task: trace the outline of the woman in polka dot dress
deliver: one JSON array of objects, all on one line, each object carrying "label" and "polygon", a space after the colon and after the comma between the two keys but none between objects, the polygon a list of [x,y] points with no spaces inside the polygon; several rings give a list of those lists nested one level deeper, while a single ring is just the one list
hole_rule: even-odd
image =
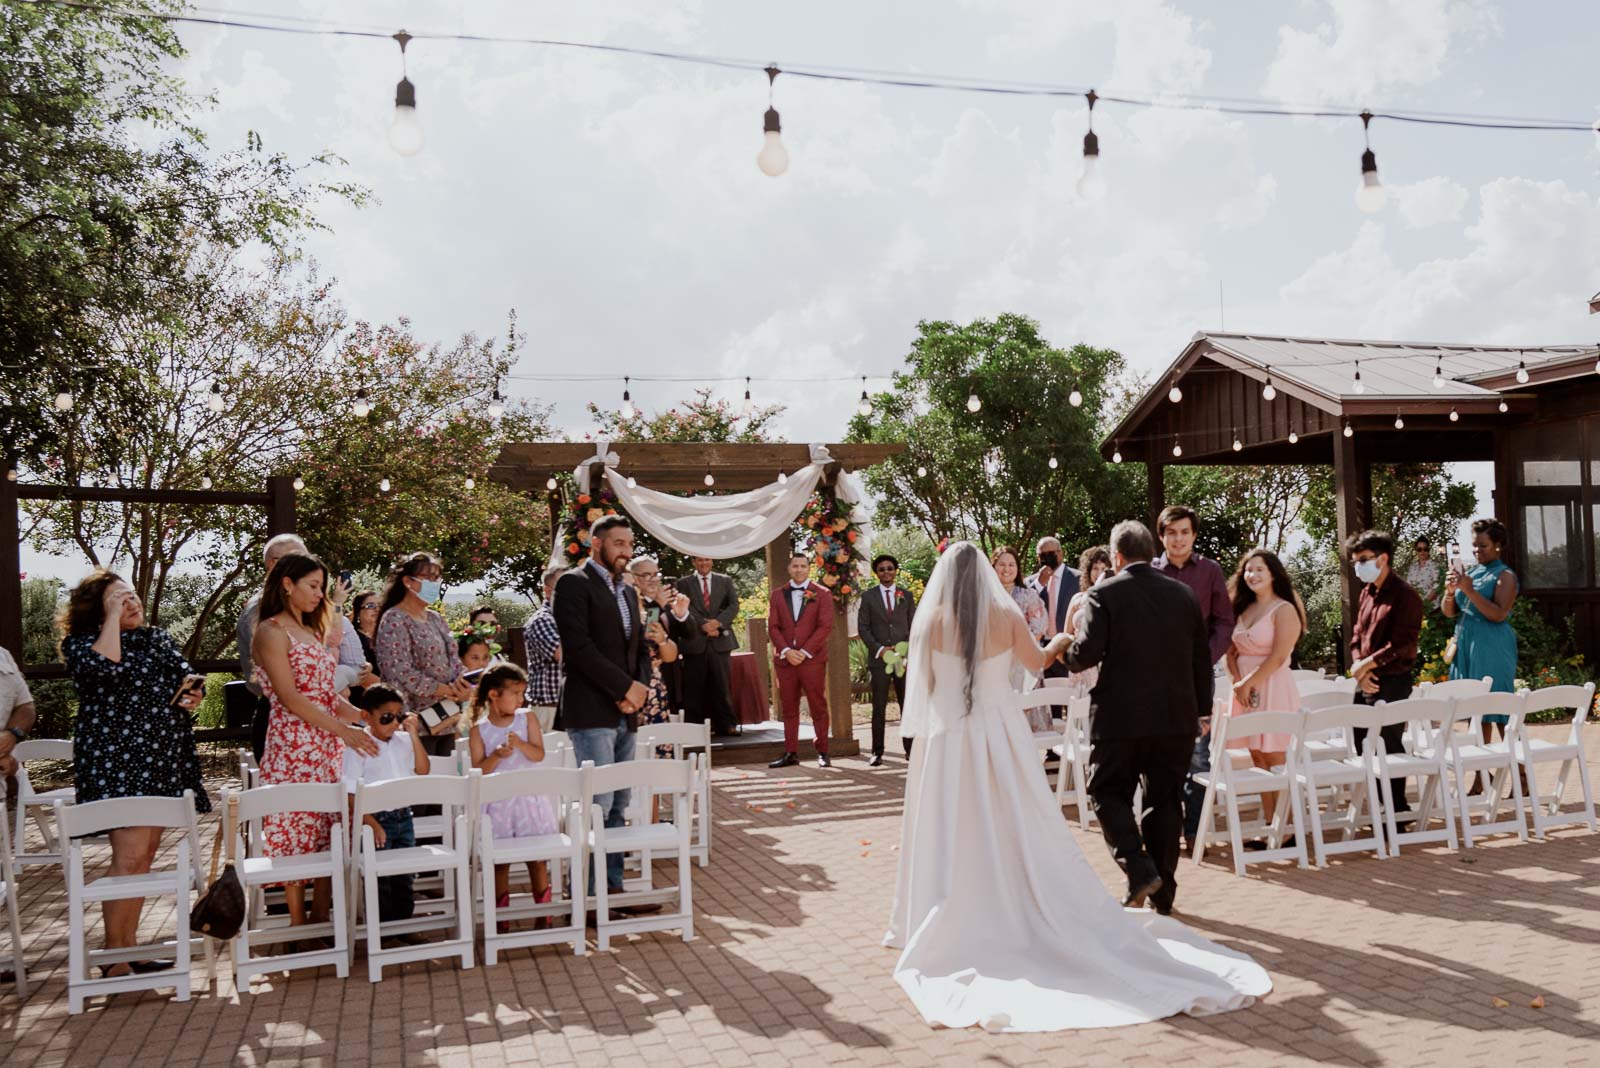
[{"label": "woman in polka dot dress", "polygon": [[[260,604],[260,620],[251,649],[257,678],[271,706],[265,749],[259,766],[262,784],[341,782],[346,744],[367,755],[377,755],[377,746],[359,725],[359,712],[333,690],[336,654],[323,641],[331,611],[326,595],[327,569],[315,556],[292,552],[278,561],[268,578]],[[329,813],[292,812],[262,818],[262,832],[267,855],[279,857],[328,851],[334,817]],[[312,907],[307,914],[304,883],[287,884],[284,891],[292,925],[326,922],[331,901],[329,880],[315,880]]]}]

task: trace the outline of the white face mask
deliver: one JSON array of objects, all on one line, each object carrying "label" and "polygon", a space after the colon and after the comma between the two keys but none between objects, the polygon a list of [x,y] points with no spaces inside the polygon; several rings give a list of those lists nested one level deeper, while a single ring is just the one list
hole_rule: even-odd
[{"label": "white face mask", "polygon": [[1369,584],[1377,580],[1381,572],[1381,567],[1375,559],[1356,562],[1354,566],[1354,571],[1357,577],[1361,582]]}]

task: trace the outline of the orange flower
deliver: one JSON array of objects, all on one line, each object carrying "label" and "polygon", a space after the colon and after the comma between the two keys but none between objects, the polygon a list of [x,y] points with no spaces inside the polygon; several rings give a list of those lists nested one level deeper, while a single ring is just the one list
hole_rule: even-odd
[{"label": "orange flower", "polygon": [[858,533],[852,530],[847,533],[847,540],[854,545],[858,538]]},{"label": "orange flower", "polygon": [[586,494],[580,494],[577,499],[577,503],[581,505],[587,505],[591,499],[590,495]]},{"label": "orange flower", "polygon": [[851,587],[848,585],[842,585],[840,589],[841,594],[848,595],[851,593]]}]

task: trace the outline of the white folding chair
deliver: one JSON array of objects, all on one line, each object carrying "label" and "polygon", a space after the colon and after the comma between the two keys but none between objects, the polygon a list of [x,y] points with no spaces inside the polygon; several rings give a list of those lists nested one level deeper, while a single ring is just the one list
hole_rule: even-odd
[{"label": "white folding chair", "polygon": [[[447,872],[429,872],[415,879],[414,888],[423,897],[421,903],[426,909],[436,909],[443,913],[453,914],[455,889]],[[458,740],[454,751],[448,755],[429,755],[430,776],[465,776],[471,771],[470,744]],[[444,813],[413,816],[413,831],[415,840],[420,844],[440,841],[446,836],[448,819]]]},{"label": "white folding chair", "polygon": [[[426,959],[458,956],[464,969],[474,967],[474,943],[471,911],[471,825],[476,806],[476,781],[481,775],[475,770],[468,776],[442,775],[415,776],[357,785],[352,827],[359,835],[350,870],[351,900],[361,907],[363,924],[356,930],[366,938],[369,981],[379,982],[384,966]],[[441,872],[452,892],[439,911],[422,913],[405,920],[381,921],[379,913],[378,879],[384,876]],[[445,810],[442,836],[439,842],[378,851],[372,829],[364,825],[365,816],[419,804],[436,804]],[[454,927],[455,939],[385,949],[382,945],[382,936]],[[358,885],[363,896],[355,897]]]},{"label": "white folding chair", "polygon": [[1322,669],[1291,669],[1290,674],[1292,679],[1297,683],[1322,680],[1328,677]]},{"label": "white folding chair", "polygon": [[[1339,739],[1320,751],[1311,751],[1309,741],[1303,749],[1298,774],[1310,826],[1317,866],[1326,869],[1331,854],[1373,849],[1380,859],[1388,856],[1378,816],[1380,793],[1371,745],[1352,757],[1351,731],[1357,727],[1368,728],[1368,737],[1375,737],[1373,706],[1344,703],[1306,712],[1303,729],[1305,738],[1334,736]],[[1340,832],[1340,840],[1329,844],[1325,834],[1332,829]],[[1363,826],[1371,830],[1367,837],[1358,836]],[[1330,795],[1324,799],[1321,795],[1325,789]]]},{"label": "white folding chair", "polygon": [[[29,761],[73,761],[73,742],[61,739],[31,739],[17,744],[11,754],[18,761],[16,806],[13,842],[15,866],[19,868],[40,864],[63,864],[63,852],[53,825],[54,806],[61,801],[74,802],[76,794],[75,787],[69,786],[40,791],[35,789],[30,778],[28,767]],[[31,815],[43,841],[43,851],[33,852],[28,851],[26,835],[26,820]]]},{"label": "white folding chair", "polygon": [[[180,797],[122,797],[79,805],[55,802],[55,825],[66,847],[69,934],[68,1012],[82,1013],[85,999],[103,994],[174,987],[177,1001],[187,1001],[190,995],[191,937],[187,927],[192,895],[204,889],[193,794],[188,790]],[[87,950],[88,905],[112,900],[173,896],[178,930],[172,940],[115,949]],[[84,837],[132,827],[149,827],[178,831],[175,866],[138,875],[105,875],[86,882],[83,857]],[[174,959],[175,967],[168,971],[91,979],[90,968],[151,959]],[[209,978],[215,976],[215,951],[210,938],[202,938]]]},{"label": "white folding chair", "polygon": [[[1453,810],[1446,792],[1449,773],[1446,757],[1447,745],[1439,736],[1441,730],[1447,730],[1451,713],[1448,699],[1409,698],[1393,702],[1380,702],[1374,706],[1373,731],[1367,735],[1366,744],[1374,747],[1388,843],[1393,854],[1398,855],[1403,844],[1443,841],[1452,849],[1457,845]],[[1412,831],[1399,832],[1395,815],[1392,779],[1418,780],[1418,806],[1410,815],[1414,820]],[[1390,753],[1385,742],[1376,732],[1384,727],[1399,724],[1408,728],[1398,752]],[[1443,815],[1444,828],[1438,830],[1430,829],[1435,803]]]},{"label": "white folding chair", "polygon": [[[1521,729],[1527,690],[1517,694],[1494,692],[1457,699],[1453,705],[1450,720],[1442,735],[1451,772],[1463,846],[1473,848],[1474,837],[1514,830],[1522,841],[1528,840],[1523,798],[1514,741]],[[1507,715],[1504,738],[1496,742],[1482,742],[1481,726],[1484,715]],[[1470,785],[1481,775],[1485,786],[1477,796],[1469,793]],[[1500,817],[1508,792],[1512,810],[1509,818]],[[1481,815],[1482,822],[1474,824],[1473,815]]]},{"label": "white folding chair", "polygon": [[[1529,692],[1515,746],[1519,766],[1526,775],[1534,834],[1542,839],[1547,828],[1573,823],[1585,823],[1590,831],[1596,830],[1595,805],[1583,741],[1584,724],[1594,704],[1595,684],[1591,682],[1581,686],[1572,685],[1548,687]],[[1531,737],[1526,719],[1537,711],[1572,708],[1575,713],[1564,742],[1556,742]],[[1577,770],[1583,805],[1582,809],[1563,819],[1559,810],[1573,767]],[[1559,762],[1560,770],[1552,793],[1542,794],[1537,779],[1538,765]]]},{"label": "white folding chair", "polygon": [[1080,828],[1087,830],[1095,818],[1090,804],[1087,783],[1087,768],[1090,749],[1089,734],[1090,699],[1086,696],[1077,696],[1069,699],[1066,705],[1066,713],[1062,720],[1061,739],[1059,750],[1061,759],[1057,770],[1056,799],[1058,807],[1064,808],[1069,804],[1076,806]]},{"label": "white folding chair", "polygon": [[[611,936],[657,930],[679,930],[684,941],[693,940],[692,877],[689,804],[693,787],[690,763],[677,760],[636,760],[599,767],[585,761],[581,771],[585,774],[584,798],[591,807],[587,835],[588,848],[595,870],[593,883],[598,949],[608,950]],[[611,894],[604,871],[609,854],[642,851],[676,851],[678,876],[677,886]],[[606,829],[596,797],[623,789],[642,790],[673,798],[674,816],[672,823],[641,823]],[[613,920],[609,912],[614,907],[665,902],[676,898],[677,911]]]},{"label": "white folding chair", "polygon": [[[1302,745],[1302,754],[1304,761],[1321,760],[1343,760],[1355,754],[1352,734],[1348,728],[1334,726],[1314,728],[1308,726],[1304,734]],[[1301,695],[1301,712],[1308,713],[1351,706],[1352,702],[1349,695],[1336,690],[1326,690]]]},{"label": "white folding chair", "polygon": [[[658,747],[670,747],[672,758],[687,761],[691,764],[693,790],[691,794],[691,840],[694,857],[701,868],[708,865],[711,850],[712,828],[710,745],[711,741],[710,724],[659,723],[641,726],[637,735],[636,754],[639,759],[659,759]],[[647,815],[653,808],[654,795],[640,790],[631,800],[638,802],[641,794],[646,795]],[[652,851],[652,856],[671,856],[670,851],[663,853]],[[648,859],[644,868],[648,874]]]},{"label": "white folding chair", "polygon": [[552,767],[562,767],[576,769],[578,765],[572,743],[567,732],[551,730],[542,732],[545,756],[541,766]]},{"label": "white folding chair", "polygon": [[1329,693],[1341,694],[1348,703],[1354,696],[1356,689],[1356,679],[1342,676],[1326,676],[1310,679],[1296,680],[1297,689],[1303,698],[1314,694]]},{"label": "white folding chair", "polygon": [[239,770],[240,789],[252,789],[259,785],[259,765],[252,750],[248,748],[241,748],[236,750],[236,754]]},{"label": "white folding chair", "polygon": [[[340,979],[348,976],[351,956],[347,890],[346,839],[347,794],[343,783],[284,783],[237,791],[224,790],[224,821],[227,856],[232,861],[245,893],[246,911],[243,925],[232,943],[235,989],[253,991],[251,981],[256,975],[333,965]],[[247,835],[247,827],[259,827],[263,817],[294,812],[331,813],[337,817],[327,851],[279,857],[265,855],[259,835]],[[317,879],[330,879],[330,921],[291,927],[286,917],[265,915],[263,888],[270,884],[305,882]],[[252,947],[317,938],[332,938],[331,949],[252,956]]]},{"label": "white folding chair", "polygon": [[1492,676],[1479,679],[1459,679],[1440,682],[1424,682],[1419,685],[1414,697],[1438,700],[1467,698],[1488,693],[1493,684]]},{"label": "white folding chair", "polygon": [[[505,839],[495,839],[490,819],[480,814],[476,852],[482,904],[482,925],[486,966],[497,964],[499,951],[537,945],[567,943],[580,956],[586,953],[583,881],[586,808],[581,771],[560,767],[538,767],[499,772],[477,778],[479,806],[519,796],[542,795],[550,799],[563,825],[553,834]],[[547,904],[514,902],[503,910],[496,904],[494,867],[542,861],[548,864],[553,900]],[[567,914],[568,925],[541,929],[499,932],[499,923],[546,917],[553,918]],[[563,867],[571,889],[569,899],[562,901]]]},{"label": "white folding chair", "polygon": [[17,897],[19,885],[12,855],[10,833],[5,819],[0,818],[0,902],[5,905],[10,939],[10,964],[14,979],[15,991],[20,1001],[28,998],[28,987]]},{"label": "white folding chair", "polygon": [[[1212,770],[1195,774],[1192,779],[1206,788],[1193,853],[1194,864],[1201,864],[1206,846],[1227,841],[1231,846],[1236,874],[1244,876],[1247,863],[1292,859],[1302,868],[1308,867],[1301,803],[1298,753],[1303,717],[1300,712],[1253,712],[1213,718]],[[1237,769],[1227,754],[1229,741],[1261,734],[1288,734],[1292,738],[1283,765],[1271,770],[1252,766]],[[1238,801],[1247,797],[1259,800],[1264,794],[1282,794],[1271,825],[1262,820],[1243,822]],[[1265,833],[1269,848],[1248,854],[1243,846],[1245,834]],[[1227,829],[1219,831],[1213,826],[1219,797],[1226,807]],[[1292,847],[1281,844],[1291,823],[1296,834]]]}]

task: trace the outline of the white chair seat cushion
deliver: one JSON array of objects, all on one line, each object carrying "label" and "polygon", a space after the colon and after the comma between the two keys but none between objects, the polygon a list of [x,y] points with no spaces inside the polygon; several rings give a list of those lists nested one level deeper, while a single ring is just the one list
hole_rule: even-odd
[{"label": "white chair seat cushion", "polygon": [[492,861],[497,864],[560,857],[569,854],[572,849],[573,841],[570,835],[563,833],[556,833],[529,837],[494,839],[491,846]]},{"label": "white chair seat cushion", "polygon": [[295,882],[307,879],[325,877],[333,875],[331,852],[323,852],[277,857],[256,857],[246,858],[237,869],[242,882],[248,886],[281,882]]},{"label": "white chair seat cushion", "polygon": [[[676,846],[678,840],[677,831],[671,823],[655,823],[607,829],[604,833],[605,846],[608,852],[628,851]],[[589,834],[589,848],[596,848],[594,831]]]},{"label": "white chair seat cushion", "polygon": [[433,871],[454,867],[460,860],[460,852],[437,845],[430,844],[400,849],[379,850],[370,857],[370,868],[377,876]]}]

